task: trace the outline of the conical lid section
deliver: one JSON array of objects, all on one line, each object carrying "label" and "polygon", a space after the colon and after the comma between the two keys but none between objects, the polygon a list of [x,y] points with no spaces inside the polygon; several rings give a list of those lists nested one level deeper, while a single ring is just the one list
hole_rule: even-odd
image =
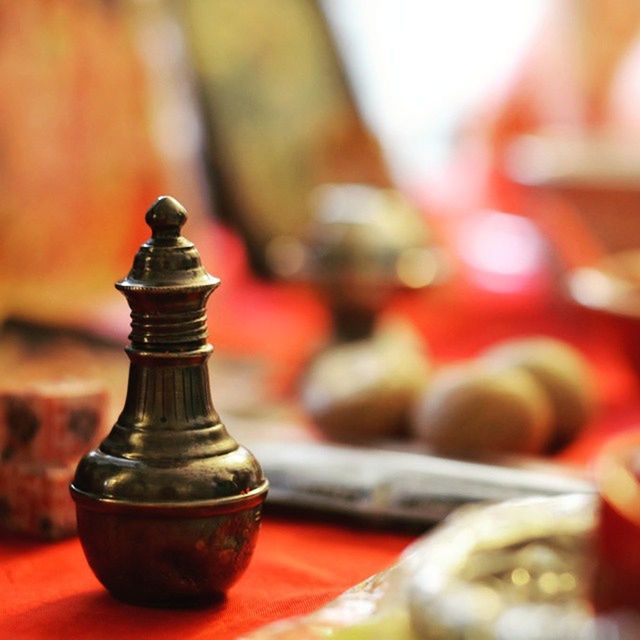
[{"label": "conical lid section", "polygon": [[135,257],[132,268],[126,278],[116,283],[118,290],[145,289],[151,291],[178,288],[215,288],[220,283],[219,279],[209,274],[203,267],[198,250],[190,241],[181,235],[181,229],[187,220],[187,213],[184,207],[175,199],[169,196],[161,196],[146,213],[145,219],[152,231],[152,237],[141,246]]}]

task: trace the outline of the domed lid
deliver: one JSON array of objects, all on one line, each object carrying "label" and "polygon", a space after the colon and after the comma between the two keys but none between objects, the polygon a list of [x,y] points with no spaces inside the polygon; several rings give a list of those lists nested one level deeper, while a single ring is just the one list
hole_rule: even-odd
[{"label": "domed lid", "polygon": [[141,246],[134,259],[133,267],[126,278],[116,283],[116,288],[123,291],[146,290],[152,293],[177,288],[184,289],[215,288],[220,284],[219,279],[209,274],[202,265],[199,253],[192,242],[181,235],[181,229],[187,220],[187,213],[184,207],[175,199],[169,196],[161,196],[146,213],[145,219],[152,231],[152,237]]}]

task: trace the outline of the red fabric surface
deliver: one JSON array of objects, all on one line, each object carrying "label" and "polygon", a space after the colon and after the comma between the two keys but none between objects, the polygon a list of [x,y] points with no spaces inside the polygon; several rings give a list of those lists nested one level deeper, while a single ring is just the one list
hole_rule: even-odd
[{"label": "red fabric surface", "polygon": [[[229,639],[276,619],[311,612],[359,581],[391,564],[412,538],[408,536],[356,530],[332,524],[308,523],[266,518],[254,559],[248,570],[219,607],[205,610],[165,611],[130,607],[112,600],[93,577],[76,539],[50,545],[32,543],[10,537],[0,537],[0,639],[9,638],[203,638]],[[579,439],[559,456],[564,461],[587,465],[610,434],[635,428],[640,422],[640,394],[615,327],[603,319],[591,317],[559,300],[556,292],[539,287],[508,296],[489,293],[469,284],[462,272],[455,283],[432,292],[397,300],[387,312],[410,318],[423,335],[436,363],[473,356],[496,341],[517,335],[546,334],[565,339],[579,348],[593,365],[600,398],[600,411]],[[326,338],[327,314],[308,290],[256,282],[248,277],[240,259],[234,262],[233,242],[223,236],[225,262],[210,266],[212,272],[222,275],[225,285],[214,297],[210,309],[212,341],[222,349],[254,354],[273,365],[274,392],[290,391],[301,362]]]},{"label": "red fabric surface", "polygon": [[[0,638],[177,638],[202,638],[231,639],[274,620],[313,611],[359,581],[391,564],[412,538],[408,536],[351,529],[333,524],[295,522],[266,517],[253,562],[223,604],[216,608],[192,611],[162,611],[132,607],[112,600],[94,578],[85,561],[77,539],[49,545],[32,543],[10,537],[0,538]],[[411,318],[427,338],[434,358],[439,362],[472,356],[490,343],[510,336],[543,333],[567,339],[580,348],[593,365],[601,402],[601,410],[579,439],[560,456],[565,461],[586,465],[611,434],[633,428],[640,422],[640,397],[637,384],[612,327],[564,305],[546,304],[532,308],[529,303],[446,288],[417,299],[396,301],[393,311]],[[251,334],[256,323],[232,323],[253,304],[254,318],[264,318],[274,342],[281,343],[283,372],[299,357],[299,344],[319,341],[323,324],[318,307],[304,303],[308,295],[254,283],[241,295],[223,299],[225,315],[230,326],[227,338],[221,330],[221,341],[232,341],[231,332],[247,335],[252,348],[260,349],[259,339]],[[282,337],[296,328],[290,344]],[[264,351],[276,350],[271,341]]]},{"label": "red fabric surface", "polygon": [[96,580],[86,563],[78,539],[51,544],[40,544],[9,537],[0,538],[0,639],[118,639],[167,638],[228,640],[273,620],[312,611],[335,597],[347,588],[390,564],[411,540],[409,536],[373,532],[324,524],[296,523],[279,519],[265,518],[253,561],[245,574],[229,592],[227,600],[216,607],[206,609],[169,611],[128,606],[112,599]]}]

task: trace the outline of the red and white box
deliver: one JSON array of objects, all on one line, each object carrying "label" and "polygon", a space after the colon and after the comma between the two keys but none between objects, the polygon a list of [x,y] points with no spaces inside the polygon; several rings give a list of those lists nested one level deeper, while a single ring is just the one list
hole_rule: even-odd
[{"label": "red and white box", "polygon": [[75,534],[76,528],[75,506],[69,492],[69,485],[75,473],[75,463],[63,467],[16,462],[1,462],[0,467],[0,524],[6,529],[50,540],[57,539]]},{"label": "red and white box", "polygon": [[38,383],[21,388],[0,390],[0,464],[15,462],[26,462],[42,465],[66,466],[77,462],[82,455],[96,446],[103,438],[107,429],[108,395],[104,387],[96,383],[75,380],[51,383]]}]

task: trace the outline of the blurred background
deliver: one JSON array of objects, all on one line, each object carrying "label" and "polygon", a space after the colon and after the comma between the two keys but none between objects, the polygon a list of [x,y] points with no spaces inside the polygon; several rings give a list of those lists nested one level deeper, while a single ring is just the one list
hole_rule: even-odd
[{"label": "blurred background", "polygon": [[[418,598],[410,617],[423,616],[425,628],[441,621],[425,604],[427,590],[446,583],[440,635],[450,622],[482,627],[503,608],[516,607],[500,637],[540,637],[570,610],[565,603],[589,597],[591,581],[581,563],[599,557],[596,603],[639,606],[640,566],[634,562],[640,534],[640,2],[638,0],[0,0],[0,527],[19,534],[4,553],[28,558],[4,570],[14,599],[33,593],[33,609],[8,609],[17,625],[42,625],[47,630],[108,620],[110,637],[116,609],[94,615],[101,604],[80,575],[78,547],[68,546],[69,555],[37,556],[20,536],[52,540],[75,534],[77,515],[68,488],[81,455],[100,445],[126,401],[130,309],[112,284],[127,275],[138,247],[150,236],[144,214],[162,193],[176,197],[190,213],[183,232],[199,249],[205,267],[223,283],[208,302],[209,337],[216,349],[209,362],[215,408],[235,439],[252,449],[269,479],[266,537],[253,593],[250,589],[228,607],[245,628],[324,604],[345,586],[393,561],[409,538],[385,547],[384,538],[358,528],[345,537],[342,524],[423,531],[464,503],[560,493],[588,494],[587,501],[515,508],[516,538],[499,506],[444,530],[425,558],[424,582],[418,589],[400,588]],[[370,590],[375,611],[379,578],[354,591],[345,614],[310,623],[318,633],[369,608],[362,597]],[[172,618],[136,618],[144,627],[201,633],[196,613]],[[444,574],[458,547],[477,550]],[[329,575],[359,568],[331,591]],[[528,599],[545,605],[527,618],[521,605]],[[234,632],[229,616],[218,618],[222,635]],[[395,576],[388,591],[392,607],[398,606]],[[598,515],[591,512],[591,492],[600,491]],[[401,637],[372,627],[372,637]],[[563,630],[547,637],[579,637]],[[133,618],[123,609],[123,630]]]},{"label": "blurred background", "polygon": [[[199,246],[206,267],[224,282],[209,304],[210,336],[219,349],[214,360],[214,399],[222,413],[266,418],[274,438],[285,423],[295,423],[296,437],[372,442],[410,436],[429,449],[462,458],[481,451],[560,455],[563,461],[584,464],[611,433],[633,427],[640,413],[634,370],[640,366],[640,252],[640,121],[636,106],[640,88],[640,5],[632,0],[452,0],[447,3],[417,0],[183,0],[90,0],[80,2],[26,0],[0,4],[0,78],[5,89],[0,111],[0,317],[5,321],[0,361],[3,385],[14,390],[38,380],[91,376],[106,380],[117,409],[125,389],[126,363],[111,348],[125,344],[129,311],[112,284],[127,273],[136,249],[148,235],[143,214],[159,194],[172,193],[191,212],[185,234]],[[483,352],[501,342],[543,337],[565,352],[541,357],[552,369],[568,352],[572,365],[562,373],[574,386],[580,426],[549,448],[540,436],[522,450],[507,444],[450,446],[439,437],[466,414],[468,385],[486,384],[487,372],[452,383],[463,398],[442,400],[450,413],[441,427],[431,397],[424,412],[413,407],[451,361],[477,364]],[[517,429],[543,429],[536,389],[513,392],[535,408],[532,414],[517,404]],[[486,442],[501,440],[489,429]]]}]

